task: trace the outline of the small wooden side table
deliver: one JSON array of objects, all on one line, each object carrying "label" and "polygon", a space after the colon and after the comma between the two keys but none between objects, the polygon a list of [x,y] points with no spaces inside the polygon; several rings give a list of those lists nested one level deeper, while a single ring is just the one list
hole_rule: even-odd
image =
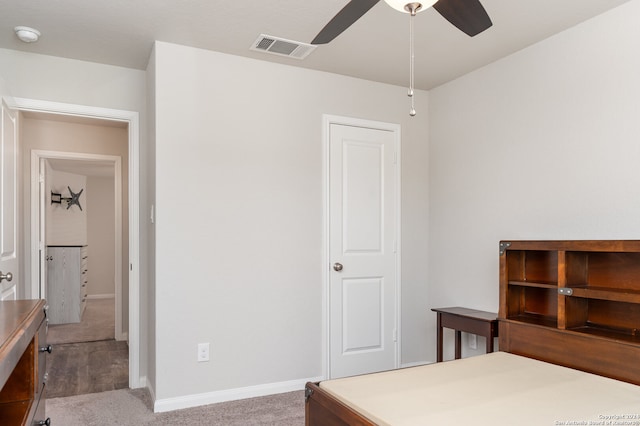
[{"label": "small wooden side table", "polygon": [[450,307],[448,308],[434,308],[431,310],[437,313],[437,362],[443,362],[443,327],[450,328],[455,330],[455,359],[461,359],[461,331],[482,336],[486,338],[486,349],[487,353],[493,352],[494,346],[494,338],[498,336],[498,325],[497,314],[488,312],[460,307]]}]

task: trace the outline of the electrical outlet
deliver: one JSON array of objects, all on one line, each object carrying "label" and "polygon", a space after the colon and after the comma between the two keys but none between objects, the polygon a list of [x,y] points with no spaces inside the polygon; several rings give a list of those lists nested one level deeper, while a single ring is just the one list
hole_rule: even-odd
[{"label": "electrical outlet", "polygon": [[469,348],[473,349],[477,349],[477,335],[473,334],[469,334],[468,337],[468,344]]},{"label": "electrical outlet", "polygon": [[206,362],[210,360],[209,350],[210,348],[210,344],[208,343],[199,343],[198,346],[197,358],[198,362]]}]

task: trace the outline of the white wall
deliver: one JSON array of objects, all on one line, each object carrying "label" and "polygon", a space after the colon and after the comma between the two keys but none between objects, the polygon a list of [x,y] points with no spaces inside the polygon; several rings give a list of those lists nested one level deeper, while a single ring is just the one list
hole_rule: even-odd
[{"label": "white wall", "polygon": [[[426,360],[426,271],[423,266],[426,257],[427,173],[427,93],[417,93],[419,115],[412,120],[408,115],[406,89],[334,75],[158,42],[155,47],[156,253],[156,395],[160,401],[239,388],[299,380],[322,375],[322,125],[322,113],[356,117],[402,124],[403,292],[403,362]],[[211,342],[211,363],[196,363],[197,342]]]},{"label": "white wall", "polygon": [[[115,296],[115,257],[114,253],[115,241],[115,211],[114,204],[115,194],[113,177],[88,176],[86,190],[87,204],[87,236],[89,261],[88,268],[88,283],[87,293],[89,297],[102,296]],[[127,263],[123,263],[125,271]],[[122,316],[128,316],[125,311]]]},{"label": "white wall", "polygon": [[145,112],[145,75],[143,71],[76,60],[4,49],[0,49],[0,72],[11,95],[17,97],[100,107]]},{"label": "white wall", "polygon": [[[53,170],[47,165],[47,176],[49,189],[45,197],[46,203],[46,232],[45,245],[76,245],[80,246],[87,245],[87,209],[86,176]],[[76,194],[83,190],[79,198],[79,202],[82,208],[74,204],[69,206],[65,200],[61,204],[51,203],[51,192],[60,193],[62,198],[71,198],[68,187]]]},{"label": "white wall", "polygon": [[[631,1],[609,12],[430,92],[429,232],[429,307],[459,305],[494,311],[498,310],[498,241],[504,239],[640,239],[640,118],[640,27],[637,22],[640,11],[640,1]],[[430,353],[435,357],[435,324],[429,328]],[[452,338],[447,346],[452,354]]]}]

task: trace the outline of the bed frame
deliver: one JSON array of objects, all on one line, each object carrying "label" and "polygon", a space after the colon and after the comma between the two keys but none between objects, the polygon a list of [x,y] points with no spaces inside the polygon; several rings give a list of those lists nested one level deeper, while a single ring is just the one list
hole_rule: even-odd
[{"label": "bed frame", "polygon": [[305,388],[305,426],[375,426],[375,424],[347,406],[323,390],[318,383],[308,382]]},{"label": "bed frame", "polygon": [[[500,320],[500,350],[616,379],[640,385],[640,349],[636,346],[611,342],[592,336],[578,336],[567,343],[567,336],[562,333],[555,333],[543,327],[527,326],[511,323],[507,320]],[[308,382],[305,388],[305,426],[376,426],[374,423],[344,404],[322,389],[319,382]],[[512,350],[503,350],[510,347]]]},{"label": "bed frame", "polygon": [[[637,327],[640,319],[640,241],[517,241],[500,243],[500,287],[499,350],[631,383],[640,386],[640,331]],[[358,425],[371,426],[375,424],[322,389],[319,382],[306,384],[305,395],[306,426],[345,426]],[[568,309],[585,317],[585,326],[571,328]],[[610,325],[606,331],[594,327],[594,331],[584,330],[596,322]],[[590,297],[603,301],[592,308],[586,305]],[[622,289],[608,287],[607,279],[613,281],[615,285],[622,285]],[[616,329],[618,322],[627,328],[623,333]],[[521,287],[534,288],[532,292],[521,291]],[[556,311],[560,313],[557,318],[550,318]],[[576,285],[573,276],[581,276]],[[593,319],[589,318],[591,311],[595,312]],[[527,269],[529,276],[519,269]],[[505,254],[513,249],[511,256]],[[558,284],[548,284],[555,280]]]}]

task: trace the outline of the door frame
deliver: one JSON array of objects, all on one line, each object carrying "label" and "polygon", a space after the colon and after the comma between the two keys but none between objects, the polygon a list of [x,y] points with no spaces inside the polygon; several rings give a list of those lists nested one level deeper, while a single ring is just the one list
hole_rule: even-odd
[{"label": "door frame", "polygon": [[395,369],[401,365],[401,256],[401,130],[401,126],[397,124],[328,114],[322,114],[322,137],[323,161],[322,168],[323,190],[323,206],[322,275],[322,346],[323,359],[322,364],[322,374],[325,379],[329,378],[331,360],[330,345],[330,267],[330,186],[330,128],[333,124],[381,130],[393,132],[395,148],[395,180],[396,186],[395,190],[396,220],[395,226],[396,238],[395,310],[396,316],[396,362]]},{"label": "door frame", "polygon": [[[8,255],[3,251],[7,248],[3,246],[4,241],[0,241],[0,269],[4,274],[13,273],[12,280],[7,279],[4,283],[0,283],[0,301],[17,299],[23,291],[20,284],[23,280],[24,265],[22,259],[22,246],[21,242],[22,234],[22,225],[20,205],[22,201],[21,184],[21,176],[22,170],[19,152],[20,123],[18,111],[11,107],[9,97],[0,97],[0,133],[0,173],[4,173],[2,169],[5,160],[4,149],[10,147],[9,152],[12,157],[13,176],[10,181],[12,186],[10,195],[13,212],[9,215],[12,229],[11,242],[13,246]],[[3,211],[0,215],[0,232],[3,232],[6,207],[3,203]],[[5,140],[6,124],[11,124],[11,134],[10,139]],[[0,175],[0,185],[6,185]],[[0,90],[3,89],[3,82],[0,78]],[[8,195],[3,193],[3,188],[0,188],[0,195]]]},{"label": "door frame", "polygon": [[[29,111],[123,122],[128,125],[128,169],[129,183],[128,187],[129,217],[129,322],[128,338],[129,346],[129,388],[138,388],[146,385],[145,380],[140,375],[140,251],[140,219],[140,160],[139,156],[140,146],[140,124],[139,113],[135,111],[122,110],[23,98],[11,98],[10,107],[22,111]],[[38,293],[33,290],[33,271],[36,270],[36,277],[39,273],[38,259],[29,259],[32,275],[32,284],[30,288],[33,295]]]},{"label": "door frame", "polygon": [[46,269],[44,258],[41,254],[47,249],[38,236],[45,235],[45,217],[46,205],[44,200],[47,194],[42,194],[40,190],[43,183],[40,167],[41,161],[51,159],[59,159],[79,161],[100,161],[114,166],[114,177],[115,241],[114,248],[115,254],[114,258],[115,304],[115,340],[127,340],[128,333],[122,333],[122,255],[123,251],[122,232],[122,182],[121,157],[112,155],[93,154],[42,150],[31,150],[31,254],[30,259],[39,259],[39,267],[31,261],[32,286],[31,291],[32,296],[37,295],[41,298],[46,298],[46,280],[43,279]]}]

